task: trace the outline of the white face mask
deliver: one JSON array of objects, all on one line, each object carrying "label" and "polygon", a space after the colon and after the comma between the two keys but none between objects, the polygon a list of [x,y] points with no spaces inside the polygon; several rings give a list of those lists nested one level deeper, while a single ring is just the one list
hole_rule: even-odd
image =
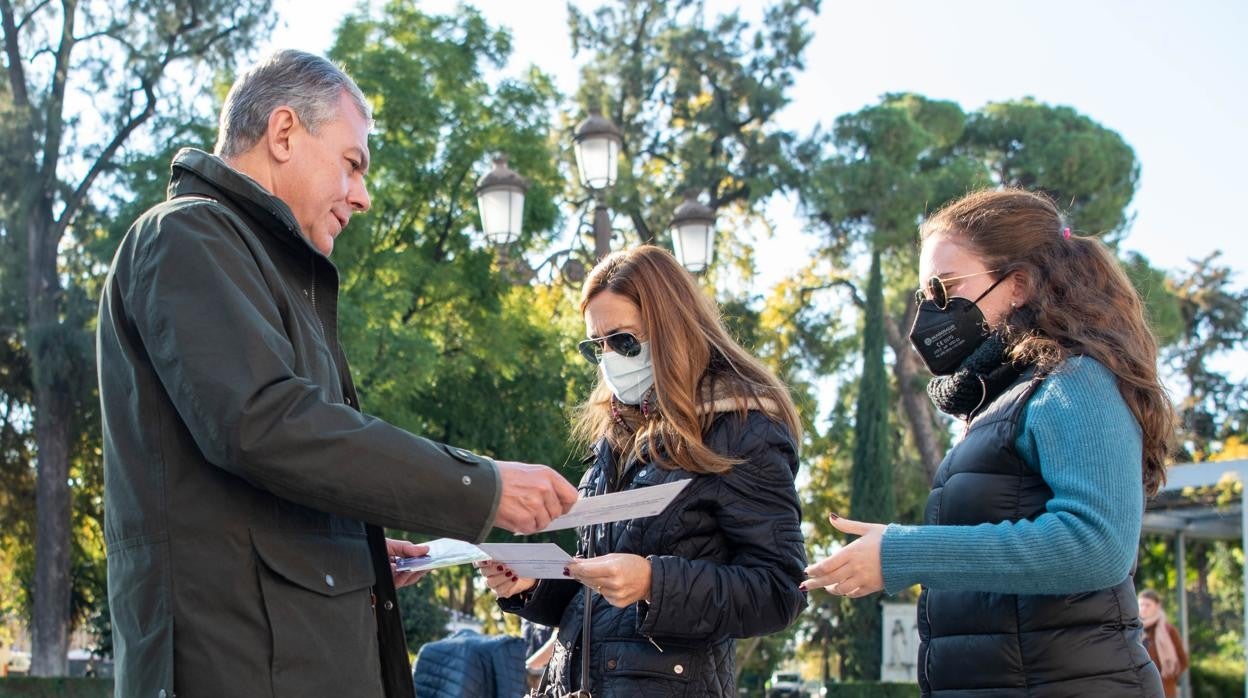
[{"label": "white face mask", "polygon": [[623,403],[631,405],[639,404],[645,394],[654,383],[653,367],[650,356],[650,346],[648,342],[640,342],[640,353],[633,357],[627,357],[613,351],[603,353],[600,360],[604,379],[617,399]]}]

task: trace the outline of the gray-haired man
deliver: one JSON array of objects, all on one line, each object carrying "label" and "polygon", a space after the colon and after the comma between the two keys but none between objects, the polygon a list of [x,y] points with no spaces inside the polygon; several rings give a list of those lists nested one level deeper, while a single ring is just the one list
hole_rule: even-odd
[{"label": "gray-haired man", "polygon": [[168,198],[138,219],[119,247],[102,296],[98,334],[105,470],[105,524],[118,696],[411,696],[412,687],[394,587],[415,581],[416,573],[392,577],[389,555],[424,553],[418,545],[384,539],[381,526],[478,541],[494,526],[530,533],[570,508],[577,490],[548,467],[486,459],[455,447],[428,441],[362,413],[337,334],[338,273],[327,257],[353,213],[367,210],[370,110],[355,83],[327,60],[305,53],[282,50],[236,81],[221,115],[217,156],[186,148],[174,158]]}]

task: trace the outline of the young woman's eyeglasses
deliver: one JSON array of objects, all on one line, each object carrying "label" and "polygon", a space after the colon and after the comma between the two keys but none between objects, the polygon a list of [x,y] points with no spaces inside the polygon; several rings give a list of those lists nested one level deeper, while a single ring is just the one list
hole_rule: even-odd
[{"label": "young woman's eyeglasses", "polygon": [[583,357],[592,364],[596,365],[600,362],[601,356],[607,347],[624,357],[636,357],[641,351],[641,343],[634,334],[627,332],[617,332],[601,337],[589,338],[578,343],[578,349]]},{"label": "young woman's eyeglasses", "polygon": [[943,279],[937,276],[932,276],[924,287],[916,290],[915,295],[916,303],[920,304],[927,300],[934,302],[939,309],[944,310],[948,305],[950,298],[945,284],[949,282],[997,272],[995,269],[957,276],[947,277]]}]

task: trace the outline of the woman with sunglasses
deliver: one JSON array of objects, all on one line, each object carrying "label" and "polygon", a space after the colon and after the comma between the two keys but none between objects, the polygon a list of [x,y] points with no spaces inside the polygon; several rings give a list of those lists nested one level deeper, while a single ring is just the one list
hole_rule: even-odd
[{"label": "woman with sunglasses", "polygon": [[[519,579],[508,567],[490,561],[478,564],[503,609],[538,623],[559,626],[558,641],[542,682],[543,695],[565,695],[576,688],[596,696],[734,696],[734,639],[774,633],[788,626],[806,605],[799,587],[806,564],[796,489],[798,419],[787,389],[774,375],[733,341],[721,323],[718,308],[668,252],[650,245],[607,256],[585,281],[580,306],[589,338],[579,344],[582,355],[600,371],[598,385],[575,417],[575,435],[591,446],[590,467],[579,486],[583,497],[686,480],[690,482],[661,514],[579,529],[578,559],[569,566],[567,580]],[[590,607],[588,654],[583,640],[586,601]]]},{"label": "woman with sunglasses", "polygon": [[1162,696],[1160,679],[1145,650],[1131,573],[1137,552],[1144,502],[1161,486],[1174,413],[1157,375],[1157,346],[1144,318],[1142,302],[1112,254],[1097,240],[1071,235],[1051,200],[1019,189],[975,192],[947,206],[921,225],[920,277],[925,281],[910,341],[935,377],[927,389],[937,408],[963,421],[962,434],[938,468],[922,526],[869,524],[829,516],[836,529],[861,537],[809,568],[804,589],[823,587],[833,594],[860,597],[882,589],[893,594],[920,583],[918,679],[924,696],[957,697]]}]

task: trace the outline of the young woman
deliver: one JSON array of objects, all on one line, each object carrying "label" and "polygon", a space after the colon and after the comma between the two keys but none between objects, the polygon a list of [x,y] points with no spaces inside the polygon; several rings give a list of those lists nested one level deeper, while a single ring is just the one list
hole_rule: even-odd
[{"label": "young woman", "polygon": [[[715,305],[668,252],[650,245],[610,255],[596,266],[585,283],[580,306],[589,338],[580,343],[581,354],[599,369],[600,382],[575,419],[575,433],[592,447],[580,489],[583,497],[686,480],[691,482],[660,515],[581,529],[577,560],[568,568],[569,580],[518,579],[506,566],[491,562],[478,564],[503,608],[535,622],[559,627],[556,647],[541,684],[545,696],[588,688],[594,696],[734,696],[734,639],[773,633],[789,625],[806,604],[798,587],[806,565],[796,491],[798,418],[785,386],[727,335]],[[590,609],[589,653],[582,643],[586,599]]]},{"label": "young woman", "polygon": [[1160,679],[1144,648],[1131,572],[1136,553],[1145,498],[1162,484],[1173,412],[1156,372],[1157,349],[1138,296],[1110,252],[1096,240],[1072,235],[1052,201],[1017,189],[975,192],[941,209],[921,227],[919,311],[909,339],[934,375],[928,391],[939,409],[964,421],[964,433],[937,471],[923,526],[866,524],[830,517],[839,530],[862,537],[809,568],[804,588],[826,587],[832,593],[858,597],[883,589],[892,594],[917,583],[924,586],[919,603],[919,675],[923,696],[1070,697],[1161,696]]},{"label": "young woman", "polygon": [[1152,660],[1158,668],[1162,678],[1164,694],[1167,698],[1174,698],[1178,696],[1179,680],[1182,674],[1189,666],[1189,658],[1185,649],[1179,630],[1169,623],[1158,593],[1151,589],[1145,589],[1139,593],[1138,599],[1141,619],[1145,632],[1145,645]]}]

